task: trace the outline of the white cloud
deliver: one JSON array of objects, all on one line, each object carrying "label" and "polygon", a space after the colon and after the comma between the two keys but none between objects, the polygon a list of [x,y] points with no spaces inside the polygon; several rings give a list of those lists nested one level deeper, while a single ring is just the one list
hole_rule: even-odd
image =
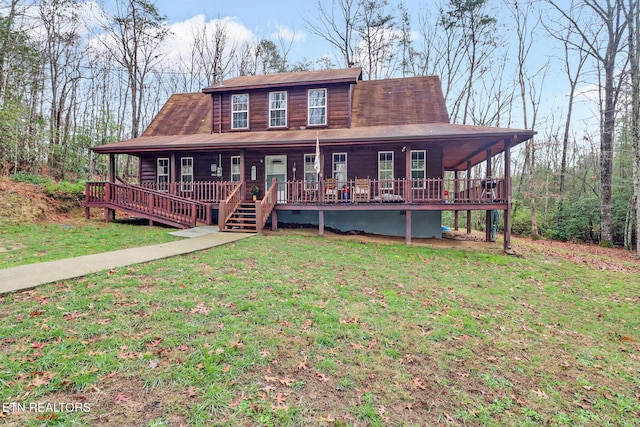
[{"label": "white cloud", "polygon": [[172,24],[169,28],[171,32],[163,44],[163,54],[165,62],[170,66],[177,63],[182,59],[190,56],[192,47],[197,34],[205,32],[209,40],[213,39],[216,28],[224,28],[228,38],[228,45],[236,44],[241,45],[245,43],[254,41],[256,37],[252,32],[234,18],[230,17],[226,17],[205,21],[205,15],[201,14],[189,18],[190,19]]}]

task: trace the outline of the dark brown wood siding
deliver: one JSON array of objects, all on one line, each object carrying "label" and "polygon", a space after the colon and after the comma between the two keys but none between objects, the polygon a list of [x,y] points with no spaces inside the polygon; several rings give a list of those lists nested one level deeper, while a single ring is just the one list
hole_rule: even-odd
[{"label": "dark brown wood siding", "polygon": [[[323,173],[325,178],[332,177],[332,158],[334,153],[347,153],[347,171],[348,179],[363,178],[378,179],[378,153],[382,151],[392,151],[394,155],[394,179],[401,179],[406,177],[406,155],[412,150],[426,150],[427,156],[427,178],[443,178],[442,157],[442,148],[430,148],[423,145],[410,146],[399,144],[385,146],[359,147],[324,147],[321,152],[323,159]],[[287,181],[304,180],[304,154],[314,154],[313,147],[284,150],[244,150],[244,172],[247,189],[256,184],[260,189],[262,194],[265,189],[265,157],[271,155],[287,155]],[[179,152],[175,154],[175,168],[169,168],[175,171],[175,176],[170,176],[170,181],[177,181],[180,177],[181,157],[194,157],[194,181],[231,181],[231,156],[242,156],[241,150],[233,151],[226,151],[217,152],[210,151],[192,152]],[[140,156],[140,179],[143,183],[156,181],[157,158],[172,158],[170,153],[163,153],[150,156]],[[222,176],[212,175],[211,164],[222,165]],[[256,166],[256,180],[251,180],[251,166]],[[293,171],[296,167],[295,178]],[[403,153],[403,147],[407,147]]]},{"label": "dark brown wood siding", "polygon": [[240,90],[221,94],[217,93],[213,94],[213,133],[221,133],[231,132],[231,95],[236,94],[249,93],[249,130],[233,130],[233,132],[260,131],[275,129],[282,131],[283,127],[275,128],[269,128],[269,92],[276,91],[287,91],[287,129],[298,129],[308,127],[307,116],[307,90],[315,88],[327,88],[327,125],[319,128],[349,128],[350,108],[350,84],[331,84],[330,85],[289,87],[285,87],[281,89],[259,89],[248,91]]}]

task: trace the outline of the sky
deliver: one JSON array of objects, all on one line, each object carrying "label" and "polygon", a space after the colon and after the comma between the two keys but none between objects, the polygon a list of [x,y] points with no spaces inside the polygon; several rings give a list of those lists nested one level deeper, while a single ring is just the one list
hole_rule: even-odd
[{"label": "sky", "polygon": [[[276,42],[279,27],[283,28],[291,34],[295,34],[296,39],[289,57],[291,64],[304,59],[313,60],[329,55],[336,66],[343,66],[335,49],[319,36],[310,33],[308,21],[312,21],[318,17],[317,0],[234,0],[215,1],[209,0],[154,0],[160,13],[167,17],[169,26],[188,20],[199,14],[203,14],[206,22],[221,18],[231,18],[250,32],[258,39],[267,39]],[[412,13],[413,17],[417,20],[418,12],[423,12],[427,6],[448,0],[389,0],[390,7],[402,1]],[[332,0],[320,0],[329,10]],[[413,25],[414,32],[418,25],[416,21]]]},{"label": "sky", "polygon": [[326,53],[328,48],[318,37],[309,35],[305,21],[306,17],[311,17],[316,15],[316,0],[237,0],[233,1],[189,0],[156,0],[156,5],[160,13],[167,17],[169,25],[189,20],[197,15],[204,14],[206,21],[225,17],[232,18],[260,39],[265,38],[274,40],[279,26],[283,26],[290,31],[298,34],[294,48],[300,57],[314,58],[319,57]]}]

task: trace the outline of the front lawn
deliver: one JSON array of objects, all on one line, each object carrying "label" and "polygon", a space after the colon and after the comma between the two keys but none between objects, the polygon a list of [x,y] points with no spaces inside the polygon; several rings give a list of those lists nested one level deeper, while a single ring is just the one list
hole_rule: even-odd
[{"label": "front lawn", "polygon": [[[634,426],[640,418],[640,289],[638,264],[576,252],[569,255],[551,246],[514,245],[521,258],[478,249],[446,249],[353,241],[275,233],[188,255],[120,269],[5,296],[0,299],[0,392],[7,425],[230,426],[399,426],[453,425],[536,426],[541,425]],[[54,401],[73,405],[54,408]]]}]

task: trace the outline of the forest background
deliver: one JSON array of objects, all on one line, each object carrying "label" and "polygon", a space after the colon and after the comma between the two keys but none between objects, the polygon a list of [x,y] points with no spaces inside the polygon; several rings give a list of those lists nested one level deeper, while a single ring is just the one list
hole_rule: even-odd
[{"label": "forest background", "polygon": [[[240,2],[253,19],[259,19],[261,10],[277,10],[291,22],[265,22],[259,27],[247,29],[241,15],[209,17],[204,13],[179,21],[166,17],[184,3],[147,0],[115,0],[104,2],[73,0],[0,0],[0,172],[20,180],[36,180],[40,176],[73,181],[105,178],[107,157],[94,155],[89,147],[139,136],[171,94],[196,91],[235,76],[360,66],[365,80],[437,74],[441,79],[452,123],[534,129],[538,136],[518,148],[513,156],[514,232],[523,235],[623,246],[640,254],[638,227],[640,220],[640,149],[639,145],[640,89],[640,9],[639,0],[402,0],[316,0],[285,7],[279,2]],[[121,158],[124,174],[135,178],[135,161]],[[223,10],[223,2],[211,7]]]}]

